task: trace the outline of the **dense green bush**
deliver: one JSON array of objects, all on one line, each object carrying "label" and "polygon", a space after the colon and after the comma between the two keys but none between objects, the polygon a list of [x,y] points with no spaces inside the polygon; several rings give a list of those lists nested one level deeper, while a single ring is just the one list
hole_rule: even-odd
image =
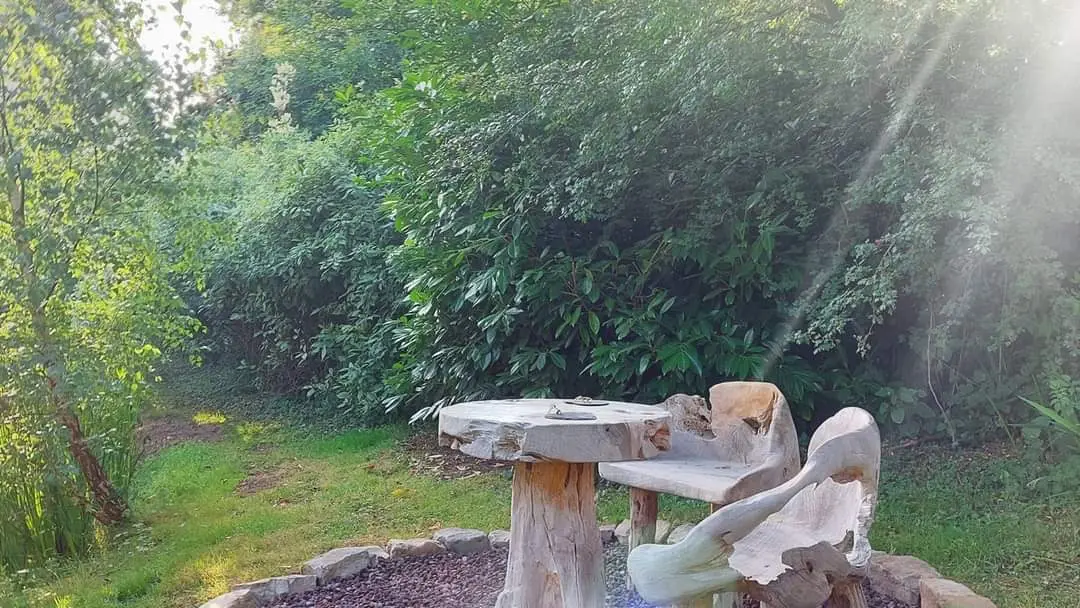
[{"label": "dense green bush", "polygon": [[[752,154],[726,143],[726,133],[750,129],[742,120],[756,95],[749,95],[731,108],[704,90],[700,99],[679,101],[698,83],[702,57],[694,51],[717,32],[700,29],[677,50],[652,47],[679,26],[659,15],[653,24],[640,20],[642,6],[599,11],[588,5],[566,9],[534,13],[529,25],[462,62],[407,75],[400,88],[384,92],[392,130],[415,134],[418,156],[398,138],[393,144],[409,153],[384,160],[399,161],[404,183],[390,205],[408,240],[398,259],[411,275],[412,314],[402,333],[415,383],[402,396],[440,403],[492,394],[596,394],[654,400],[679,390],[703,391],[712,379],[766,375],[776,379],[808,415],[825,379],[794,351],[768,356],[784,303],[798,287],[805,233],[821,221],[812,202],[835,184],[806,177],[810,167],[775,168],[768,153]],[[525,15],[501,12],[480,20],[505,19],[504,28],[526,21]],[[484,66],[479,74],[441,76],[439,70],[466,71],[471,63]],[[795,206],[782,206],[783,195],[794,193]],[[761,148],[778,135],[762,131]],[[370,102],[364,100],[357,112],[366,119]],[[757,86],[749,73],[742,85]]]},{"label": "dense green bush", "polygon": [[[806,420],[848,404],[866,406],[902,432],[967,437],[1010,430],[1031,415],[1016,394],[1057,374],[1077,375],[1080,328],[1077,174],[1070,155],[1079,134],[1066,112],[1079,91],[1067,3],[982,0],[948,6],[905,1],[795,4],[786,0],[581,2],[486,0],[419,2],[349,2],[349,37],[396,44],[365,70],[400,76],[392,86],[358,88],[341,78],[334,87],[366,193],[379,192],[403,240],[368,258],[367,270],[402,276],[405,316],[353,302],[341,309],[378,310],[366,323],[312,318],[321,301],[281,307],[269,297],[322,277],[315,264],[251,264],[273,244],[267,239],[230,247],[210,288],[217,301],[244,301],[244,321],[262,329],[280,352],[259,351],[262,362],[291,361],[316,393],[351,399],[336,383],[342,376],[389,394],[388,404],[427,416],[451,401],[493,395],[585,394],[651,400],[735,377],[776,380]],[[311,245],[351,229],[306,210],[289,227],[320,236]],[[312,193],[334,188],[331,175],[304,182]],[[256,266],[266,271],[225,286]],[[278,55],[301,52],[296,40]]]},{"label": "dense green bush", "polygon": [[174,177],[183,183],[176,192],[191,217],[177,225],[191,226],[195,215],[219,229],[216,237],[202,240],[189,254],[200,259],[198,266],[184,266],[186,271],[199,277],[189,292],[219,349],[237,356],[265,387],[287,393],[309,388],[309,392],[332,395],[342,408],[381,409],[383,372],[396,358],[385,322],[394,317],[400,305],[400,285],[386,265],[387,249],[398,241],[380,210],[380,193],[364,185],[356,164],[355,135],[346,130],[332,132],[314,141],[300,131],[288,127],[267,132],[256,142],[225,148],[211,144],[195,153]]},{"label": "dense green bush", "polygon": [[[772,377],[808,415],[817,403],[864,405],[910,432],[981,433],[1024,416],[1015,391],[1056,365],[1076,366],[1076,333],[1076,223],[1074,174],[1048,150],[1069,150],[1076,133],[1065,129],[1044,138],[1073,89],[1045,91],[1050,99],[1015,93],[1017,79],[1043,91],[1048,75],[1023,67],[1030,61],[1068,71],[1074,59],[1056,44],[1061,2],[1032,7],[990,1],[924,13],[908,2],[793,7],[786,2],[573,4],[486,3],[460,25],[462,31],[497,30],[487,46],[459,55],[441,48],[380,97],[388,110],[374,113],[367,98],[354,111],[369,129],[409,135],[376,139],[401,182],[390,202],[407,240],[400,257],[410,275],[411,314],[403,332],[413,383],[401,398],[423,405],[493,394],[589,393],[655,399],[676,390],[699,390],[719,378]],[[435,29],[420,36],[455,39]]]}]

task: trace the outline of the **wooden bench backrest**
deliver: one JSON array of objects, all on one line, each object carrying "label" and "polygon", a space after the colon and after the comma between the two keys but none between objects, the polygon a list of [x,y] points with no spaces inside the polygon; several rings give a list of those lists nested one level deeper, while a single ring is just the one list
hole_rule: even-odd
[{"label": "wooden bench backrest", "polygon": [[798,469],[800,464],[797,435],[787,402],[781,391],[773,384],[765,382],[736,381],[717,384],[710,389],[711,417],[711,429],[715,437],[729,446],[731,454],[741,455],[748,464],[760,463],[771,457],[780,457],[793,474]]}]

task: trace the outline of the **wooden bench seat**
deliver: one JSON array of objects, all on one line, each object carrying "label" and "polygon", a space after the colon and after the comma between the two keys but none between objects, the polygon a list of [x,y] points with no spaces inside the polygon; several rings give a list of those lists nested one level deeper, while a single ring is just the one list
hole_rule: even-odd
[{"label": "wooden bench seat", "polygon": [[877,426],[869,413],[859,408],[845,408],[824,422],[811,438],[806,465],[792,480],[725,506],[696,526],[678,543],[671,545],[644,544],[634,549],[628,557],[628,570],[640,595],[647,601],[656,605],[713,606],[713,595],[743,593],[771,608],[868,608],[862,582],[868,571],[872,551],[868,537],[877,502],[880,461],[880,440]]},{"label": "wooden bench seat", "polygon": [[664,494],[670,494],[720,505],[732,502],[731,493],[741,480],[759,474],[768,474],[759,467],[746,463],[718,460],[716,454],[685,449],[686,444],[701,441],[696,435],[676,431],[672,433],[671,450],[649,460],[607,463],[601,463],[599,467],[602,477],[611,482]]}]

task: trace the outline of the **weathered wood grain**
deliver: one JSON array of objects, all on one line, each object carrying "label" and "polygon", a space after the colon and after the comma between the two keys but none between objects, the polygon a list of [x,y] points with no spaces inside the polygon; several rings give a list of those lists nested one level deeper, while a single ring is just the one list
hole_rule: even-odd
[{"label": "weathered wood grain", "polygon": [[[563,462],[592,463],[652,458],[670,447],[669,413],[657,407],[630,403],[614,402],[601,406],[575,406],[558,399],[523,399],[463,403],[441,409],[439,417],[439,443],[478,458],[525,462],[559,461]],[[586,412],[596,416],[596,420],[554,420],[543,417],[554,406],[565,412]]]},{"label": "weathered wood grain", "polygon": [[[628,543],[628,550],[644,544],[650,544],[656,542],[656,534],[658,514],[658,493],[633,487],[630,490],[630,499],[631,503],[630,514],[631,528]],[[625,580],[628,588],[634,587],[628,575]]]},{"label": "weathered wood grain", "polygon": [[[650,458],[670,446],[669,412],[652,406],[616,402],[593,406],[572,405],[557,399],[524,399],[464,403],[441,409],[439,420],[439,443],[479,458],[515,461],[512,491],[510,546],[505,586],[497,601],[496,608],[583,608],[603,606],[605,593],[601,544],[595,505],[595,462]],[[591,419],[553,419],[544,416],[556,408],[564,412],[589,414]]]},{"label": "weathered wood grain", "polygon": [[834,587],[852,584],[865,574],[871,551],[867,536],[875,512],[880,454],[880,441],[877,427],[869,413],[857,408],[846,408],[825,422],[812,437],[806,466],[794,478],[777,487],[724,506],[695,527],[682,542],[669,546],[643,545],[631,551],[627,566],[638,592],[651,603],[668,604],[697,598],[709,593],[742,590],[774,608],[819,608],[825,600],[844,601],[857,606],[860,598],[856,590],[843,590],[837,595]]},{"label": "weathered wood grain", "polygon": [[595,506],[594,469],[593,465],[568,463],[519,463],[515,465],[512,489],[512,520],[509,561],[505,586],[496,603],[496,608],[572,608],[604,605],[603,558]]},{"label": "weathered wood grain", "polygon": [[724,505],[776,486],[791,478],[799,470],[799,452],[796,432],[786,400],[775,384],[761,382],[727,382],[713,386],[709,393],[713,411],[703,410],[703,399],[677,394],[659,406],[672,412],[672,435],[670,449],[646,461],[602,463],[599,469],[601,476],[615,483]]}]

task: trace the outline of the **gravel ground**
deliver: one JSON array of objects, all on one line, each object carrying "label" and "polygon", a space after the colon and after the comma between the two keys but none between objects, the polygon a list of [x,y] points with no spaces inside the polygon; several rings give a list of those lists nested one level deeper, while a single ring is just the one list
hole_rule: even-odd
[{"label": "gravel ground", "polygon": [[[447,553],[426,557],[382,561],[356,577],[332,582],[312,592],[280,599],[271,604],[270,608],[443,608],[450,606],[457,608],[492,608],[503,584],[507,555],[505,548],[471,556],[460,556]],[[625,569],[626,549],[617,543],[605,545],[604,564],[607,587],[606,604],[608,608],[656,608],[625,588]],[[868,599],[871,608],[911,608],[870,591]],[[757,603],[746,598],[743,608],[757,608]]]},{"label": "gravel ground", "polygon": [[[634,592],[627,590],[625,583],[625,570],[626,548],[618,543],[613,543],[605,546],[605,577],[608,593],[606,597],[606,608],[657,608],[642,599]],[[870,608],[913,608],[909,605],[879,594],[867,587],[867,599]],[[743,603],[743,608],[758,608],[759,603],[744,596]]]},{"label": "gravel ground", "polygon": [[309,593],[283,598],[271,604],[272,608],[441,608],[452,606],[463,608],[492,608],[503,583],[507,552],[503,548],[471,556],[462,556],[446,553],[425,557],[413,557],[382,561],[355,577],[331,582]]}]

